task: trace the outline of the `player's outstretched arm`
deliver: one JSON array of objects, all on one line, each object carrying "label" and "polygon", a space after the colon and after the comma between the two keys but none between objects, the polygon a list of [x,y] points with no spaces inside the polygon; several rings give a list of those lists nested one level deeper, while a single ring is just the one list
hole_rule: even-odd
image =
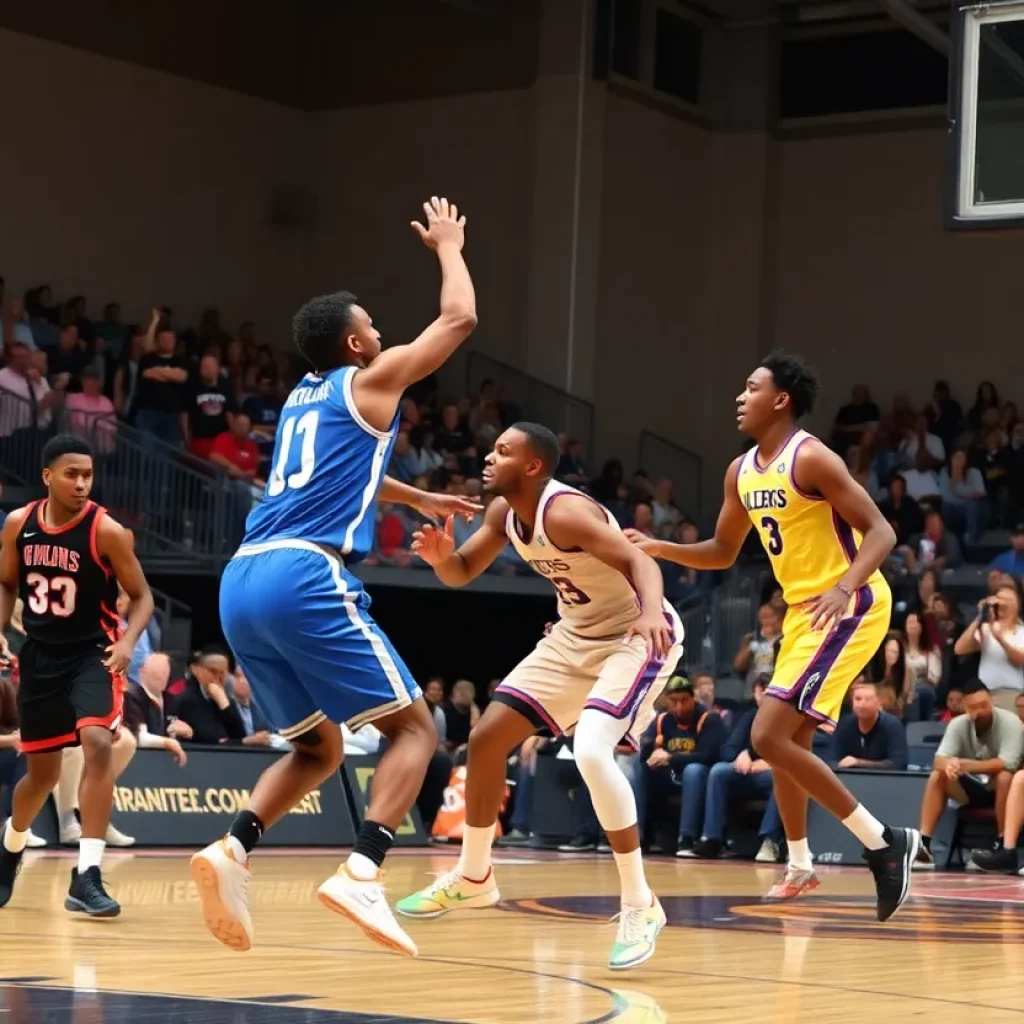
[{"label": "player's outstretched arm", "polygon": [[98,553],[108,561],[118,582],[127,594],[131,602],[124,635],[108,648],[109,657],[106,664],[112,671],[120,673],[126,669],[137,641],[150,622],[154,612],[154,600],[149,586],[134,550],[134,539],[132,533],[105,515],[99,524],[97,540]]},{"label": "player's outstretched arm", "polygon": [[426,246],[436,253],[441,267],[442,279],[439,316],[411,343],[394,347],[381,352],[369,367],[359,371],[353,378],[353,394],[360,413],[371,423],[390,423],[402,393],[411,385],[437,370],[471,334],[477,323],[475,291],[463,254],[465,217],[459,215],[458,208],[446,199],[435,197],[424,205],[428,227],[413,221],[413,226]]},{"label": "player's outstretched arm", "polygon": [[689,568],[701,570],[722,570],[730,567],[734,564],[751,526],[750,519],[739,497],[737,489],[737,478],[742,456],[733,461],[726,472],[723,502],[716,525],[714,537],[708,540],[686,545],[652,539],[632,529],[625,531],[627,538],[652,557],[678,563]]},{"label": "player's outstretched arm", "polygon": [[486,512],[481,527],[456,551],[454,540],[454,517],[449,516],[440,530],[428,524],[414,534],[412,550],[432,568],[439,579],[448,586],[455,587],[465,586],[488,568],[503,550],[507,542],[505,527],[508,506],[504,499],[496,498]]},{"label": "player's outstretched arm", "polygon": [[10,621],[18,597],[19,570],[17,544],[17,536],[24,523],[28,509],[23,507],[13,512],[7,517],[0,535],[0,660],[6,660],[8,647],[1,633]]},{"label": "player's outstretched arm", "polygon": [[815,438],[810,444],[801,445],[792,465],[794,484],[806,494],[819,494],[845,522],[863,535],[863,540],[847,571],[831,590],[818,597],[812,610],[812,628],[827,628],[847,611],[850,598],[881,566],[895,546],[896,537],[893,529],[864,489],[850,474],[843,460]]},{"label": "player's outstretched arm", "polygon": [[419,512],[426,518],[436,523],[452,515],[459,515],[468,519],[483,511],[483,506],[475,500],[462,496],[428,492],[385,476],[378,495],[379,501],[387,503],[402,504],[412,508]]},{"label": "player's outstretched arm", "polygon": [[637,546],[630,543],[619,529],[609,523],[602,509],[590,499],[580,495],[562,494],[549,502],[545,512],[544,527],[550,541],[563,550],[581,549],[622,574],[630,581],[640,597],[642,611],[630,633],[643,636],[656,656],[664,660],[672,645],[671,632],[663,608],[664,592],[661,572],[656,563]]}]

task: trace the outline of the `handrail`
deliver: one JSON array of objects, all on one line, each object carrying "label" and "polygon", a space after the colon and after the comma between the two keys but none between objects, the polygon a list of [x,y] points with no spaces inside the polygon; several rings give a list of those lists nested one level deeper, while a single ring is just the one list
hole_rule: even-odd
[{"label": "handrail", "polygon": [[660,478],[669,478],[673,484],[673,498],[679,509],[700,523],[703,513],[702,472],[702,460],[700,456],[676,443],[647,430],[642,430],[638,440],[638,468],[647,473],[653,483]]},{"label": "handrail", "polygon": [[592,403],[478,351],[470,351],[466,363],[465,393],[472,396],[478,393],[484,380],[492,379],[496,383],[502,400],[511,402],[520,407],[522,414],[558,432],[565,433],[582,441],[588,458],[593,459],[595,410]]}]

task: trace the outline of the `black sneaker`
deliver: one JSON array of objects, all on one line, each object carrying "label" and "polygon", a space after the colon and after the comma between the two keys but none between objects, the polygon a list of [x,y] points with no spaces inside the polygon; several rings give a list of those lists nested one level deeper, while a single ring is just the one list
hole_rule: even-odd
[{"label": "black sneaker", "polygon": [[688,836],[681,836],[678,841],[675,856],[679,858],[695,859],[697,855],[694,848],[694,841],[692,837]]},{"label": "black sneaker", "polygon": [[81,912],[93,917],[108,918],[117,917],[121,912],[121,906],[108,895],[104,888],[99,867],[91,867],[81,874],[73,868],[71,884],[68,895],[65,900],[65,909],[72,912]]},{"label": "black sneaker", "polygon": [[971,858],[978,871],[986,872],[1016,874],[1018,870],[1018,862],[1016,849],[1009,850],[1001,846],[994,850],[979,849],[972,851]]},{"label": "black sneaker", "polygon": [[704,859],[717,859],[721,856],[722,850],[722,842],[716,839],[702,838],[694,844],[694,852],[697,858]]},{"label": "black sneaker", "polygon": [[882,835],[888,846],[876,851],[865,850],[863,856],[874,876],[877,896],[877,919],[881,922],[887,921],[900,907],[909,895],[912,867],[921,845],[921,834],[915,829],[886,826]]},{"label": "black sneaker", "polygon": [[531,837],[529,833],[518,829],[513,829],[506,835],[501,837],[496,841],[495,845],[502,847],[525,846],[530,843]]},{"label": "black sneaker", "polygon": [[613,853],[612,848],[605,837],[598,841],[596,848],[596,852],[600,854],[609,854]]},{"label": "black sneaker", "polygon": [[596,839],[584,836],[577,836],[568,843],[558,846],[559,852],[586,852],[595,851],[597,847]]},{"label": "black sneaker", "polygon": [[16,877],[20,869],[24,851],[15,854],[8,851],[3,846],[2,838],[7,825],[0,829],[0,908],[6,906],[12,895]]}]

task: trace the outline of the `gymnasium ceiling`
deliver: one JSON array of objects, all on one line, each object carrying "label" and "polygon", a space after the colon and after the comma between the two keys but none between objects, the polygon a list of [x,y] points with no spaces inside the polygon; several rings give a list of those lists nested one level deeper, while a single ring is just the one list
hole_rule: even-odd
[{"label": "gymnasium ceiling", "polygon": [[536,76],[539,0],[263,0],[88,0],[4,0],[0,5],[0,27],[303,109],[316,110],[528,86]]}]

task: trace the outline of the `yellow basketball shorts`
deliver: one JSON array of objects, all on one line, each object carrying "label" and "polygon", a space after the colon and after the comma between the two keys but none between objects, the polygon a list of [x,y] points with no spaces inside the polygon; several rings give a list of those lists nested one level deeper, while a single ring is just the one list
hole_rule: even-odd
[{"label": "yellow basketball shorts", "polygon": [[890,627],[892,600],[888,585],[881,581],[861,586],[854,595],[851,612],[826,633],[812,629],[810,604],[793,606],[787,611],[779,654],[767,694],[792,704],[805,714],[823,723],[827,732],[835,728],[847,690],[881,646]]}]

